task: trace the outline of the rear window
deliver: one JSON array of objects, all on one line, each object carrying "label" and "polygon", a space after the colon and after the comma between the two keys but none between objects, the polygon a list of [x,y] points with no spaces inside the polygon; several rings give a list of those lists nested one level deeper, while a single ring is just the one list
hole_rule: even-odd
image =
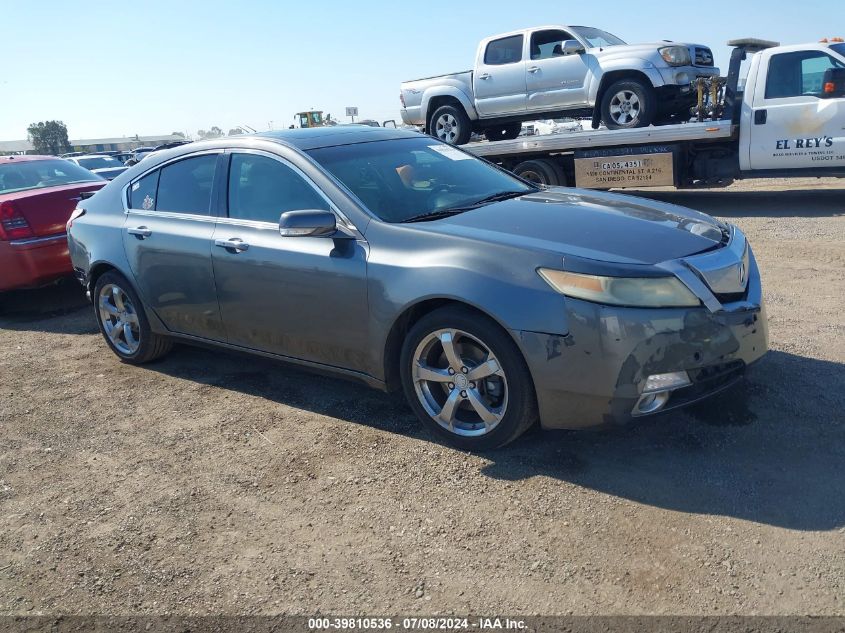
[{"label": "rear window", "polygon": [[488,65],[501,65],[519,62],[522,58],[523,39],[523,35],[517,35],[495,40],[489,43],[485,52],[484,63]]},{"label": "rear window", "polygon": [[5,162],[0,165],[0,194],[26,190],[86,182],[102,181],[102,178],[81,167],[69,161],[58,159],[14,162]]},{"label": "rear window", "polygon": [[123,167],[123,164],[113,157],[107,156],[99,156],[101,157],[78,158],[77,160],[79,165],[89,170],[98,169],[102,169]]}]

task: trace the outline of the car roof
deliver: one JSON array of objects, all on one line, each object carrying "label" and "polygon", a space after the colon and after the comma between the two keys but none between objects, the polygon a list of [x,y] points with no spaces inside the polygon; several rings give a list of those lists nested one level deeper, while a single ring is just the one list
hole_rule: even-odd
[{"label": "car roof", "polygon": [[255,138],[272,140],[305,151],[325,147],[355,144],[383,140],[388,140],[406,138],[419,138],[420,134],[416,132],[390,128],[374,127],[363,125],[345,125],[339,126],[273,131],[250,135]]}]

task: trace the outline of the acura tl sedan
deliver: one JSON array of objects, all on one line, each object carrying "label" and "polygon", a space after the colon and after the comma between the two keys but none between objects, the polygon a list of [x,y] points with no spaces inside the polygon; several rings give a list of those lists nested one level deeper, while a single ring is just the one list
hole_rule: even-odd
[{"label": "acura tl sedan", "polygon": [[456,148],[420,134],[390,129],[347,126],[275,132],[195,143],[156,154],[123,174],[77,208],[67,228],[75,272],[89,291],[104,341],[125,362],[139,365],[163,356],[177,339],[249,352],[355,378],[386,391],[402,390],[419,420],[462,449],[484,450],[505,445],[537,422],[544,428],[577,429],[625,421],[691,403],[735,384],[767,349],[767,324],[757,263],[740,229],[689,209],[615,194],[535,186]]}]

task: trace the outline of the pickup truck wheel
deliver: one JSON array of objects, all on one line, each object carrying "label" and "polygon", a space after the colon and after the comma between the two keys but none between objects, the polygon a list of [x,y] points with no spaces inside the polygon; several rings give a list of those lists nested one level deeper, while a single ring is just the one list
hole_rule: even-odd
[{"label": "pickup truck wheel", "polygon": [[625,129],[649,126],[652,122],[657,110],[656,95],[652,87],[640,79],[632,78],[617,81],[610,85],[604,93],[601,103],[601,119],[609,129]]},{"label": "pickup truck wheel", "polygon": [[437,109],[431,117],[429,128],[429,134],[440,140],[453,145],[462,145],[468,142],[472,132],[470,119],[462,108],[451,105],[444,105]]},{"label": "pickup truck wheel", "polygon": [[511,140],[518,137],[522,129],[522,123],[514,123],[508,125],[488,128],[483,132],[488,141]]},{"label": "pickup truck wheel", "polygon": [[521,162],[511,171],[516,175],[526,180],[539,184],[551,186],[567,186],[566,177],[561,166],[557,162],[546,159],[535,159]]}]

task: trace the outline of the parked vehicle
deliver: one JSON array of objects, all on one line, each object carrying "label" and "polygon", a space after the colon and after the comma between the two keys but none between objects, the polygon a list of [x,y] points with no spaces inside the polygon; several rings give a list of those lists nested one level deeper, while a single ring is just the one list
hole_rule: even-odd
[{"label": "parked vehicle", "polygon": [[131,365],[148,362],[169,352],[173,339],[215,344],[351,376],[386,390],[403,389],[414,412],[432,429],[463,449],[487,449],[511,442],[538,419],[545,428],[578,428],[628,419],[692,402],[735,383],[767,349],[767,327],[758,269],[751,249],[740,229],[695,211],[623,195],[539,188],[450,145],[413,132],[352,126],[220,138],[162,152],[109,185],[75,210],[68,237],[75,270],[90,293],[101,332],[112,351]]},{"label": "parked vehicle", "polygon": [[129,167],[133,166],[142,160],[148,153],[156,151],[154,147],[138,147],[133,150],[133,154],[131,158],[126,161],[125,166]]},{"label": "parked vehicle", "polygon": [[406,82],[400,88],[401,112],[404,123],[424,126],[427,132],[443,141],[460,145],[469,141],[471,132],[483,132],[489,140],[516,139],[524,121],[567,116],[592,116],[594,129],[602,122],[610,129],[643,127],[673,115],[689,118],[688,111],[695,99],[689,83],[697,77],[719,76],[711,50],[701,44],[683,44],[667,41],[651,44],[628,45],[618,37],[596,28],[579,26],[545,26],[497,35],[482,40],[478,48],[474,70]]},{"label": "parked vehicle", "polygon": [[71,157],[66,159],[108,180],[111,180],[128,169],[116,157],[102,154],[97,154],[93,155],[86,155],[75,157]]},{"label": "parked vehicle", "polygon": [[0,292],[19,288],[36,287],[70,274],[72,269],[68,251],[65,226],[82,193],[100,189],[106,183],[102,178],[64,159],[46,156],[0,156]]},{"label": "parked vehicle", "polygon": [[[786,46],[758,39],[742,39],[727,43],[734,47],[728,77],[701,82],[701,110],[713,116],[697,122],[629,130],[589,130],[504,141],[466,145],[466,150],[501,165],[520,176],[545,185],[572,185],[598,189],[658,186],[723,186],[735,179],[774,177],[845,176],[845,42],[825,42]],[[744,90],[739,89],[741,63],[750,56]]]}]

